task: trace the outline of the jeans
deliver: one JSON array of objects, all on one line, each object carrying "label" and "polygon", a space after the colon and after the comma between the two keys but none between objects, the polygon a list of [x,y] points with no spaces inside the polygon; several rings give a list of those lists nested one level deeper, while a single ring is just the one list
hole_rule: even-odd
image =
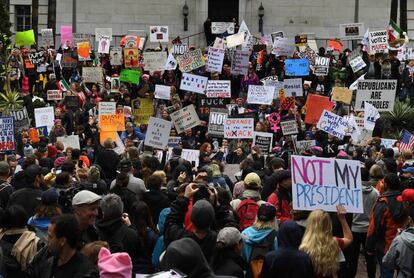
[{"label": "jeans", "polygon": [[363,248],[364,256],[366,261],[367,273],[369,278],[375,278],[376,266],[376,261],[374,256],[371,256],[366,253],[365,249],[365,245],[367,234],[368,233],[362,233],[352,232],[353,236],[353,241],[351,245],[350,247],[349,245],[350,259],[349,263],[350,267],[350,277],[355,277],[357,273],[359,256],[360,255],[360,251],[361,245]]},{"label": "jeans", "polygon": [[394,270],[395,269],[391,269],[383,265],[382,260],[385,254],[381,252],[377,251],[376,250],[376,255],[378,262],[380,266],[380,278],[393,278]]}]

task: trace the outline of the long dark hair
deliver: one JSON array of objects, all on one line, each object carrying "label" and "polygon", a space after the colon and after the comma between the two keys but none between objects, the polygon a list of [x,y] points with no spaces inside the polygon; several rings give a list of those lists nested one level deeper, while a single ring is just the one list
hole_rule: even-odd
[{"label": "long dark hair", "polygon": [[148,229],[149,228],[158,234],[158,230],[152,218],[150,210],[148,206],[144,201],[138,201],[133,203],[130,209],[129,213],[131,222],[137,230],[140,242],[142,246],[146,246],[147,241],[146,240]]}]

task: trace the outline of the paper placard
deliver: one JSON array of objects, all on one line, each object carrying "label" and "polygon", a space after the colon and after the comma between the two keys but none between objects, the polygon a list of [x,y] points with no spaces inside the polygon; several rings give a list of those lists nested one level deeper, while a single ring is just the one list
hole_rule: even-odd
[{"label": "paper placard", "polygon": [[46,58],[45,57],[45,52],[43,51],[38,51],[34,53],[29,53],[28,56],[31,64],[36,65],[42,64],[45,63]]},{"label": "paper placard", "polygon": [[10,111],[10,115],[13,116],[14,119],[15,129],[17,132],[21,132],[25,130],[28,130],[30,126],[30,123],[28,113],[26,107],[23,107],[22,109],[14,111]]},{"label": "paper placard", "polygon": [[252,145],[254,146],[258,146],[260,149],[262,153],[262,154],[267,155],[272,151],[273,135],[272,133],[258,132],[254,132],[253,142]]},{"label": "paper placard", "polygon": [[124,63],[126,68],[136,68],[140,66],[139,61],[138,52],[138,48],[124,48]]},{"label": "paper placard", "polygon": [[98,42],[104,37],[109,37],[109,40],[112,41],[112,28],[95,28],[95,41]]},{"label": "paper placard", "polygon": [[60,142],[64,145],[64,146],[65,151],[68,147],[70,147],[74,149],[80,149],[79,135],[69,135],[71,136],[67,136],[57,137],[56,140]]},{"label": "paper placard", "polygon": [[141,71],[136,70],[122,69],[120,75],[120,81],[123,82],[131,83],[136,85],[139,84],[140,77],[142,73]]},{"label": "paper placard", "polygon": [[161,52],[145,52],[143,53],[144,65],[145,70],[152,72],[157,71],[163,71],[167,60],[167,53],[164,51]]},{"label": "paper placard", "polygon": [[309,75],[309,60],[307,59],[289,59],[285,60],[285,70],[286,76],[305,76]]},{"label": "paper placard", "polygon": [[15,134],[14,119],[13,117],[0,117],[0,135],[1,133],[0,140],[0,151],[11,151],[15,150],[15,146],[16,142],[14,134]]},{"label": "paper placard", "polygon": [[102,83],[103,81],[103,72],[101,67],[83,67],[82,70],[82,75],[84,79],[84,82],[89,83]]},{"label": "paper placard", "polygon": [[211,30],[212,34],[222,34],[227,32],[229,34],[234,34],[235,30],[235,23],[233,22],[212,22],[211,25]]},{"label": "paper placard", "polygon": [[229,80],[208,80],[206,92],[206,96],[209,98],[231,98],[231,81]]},{"label": "paper placard", "polygon": [[388,53],[388,49],[387,32],[386,30],[381,30],[377,31],[373,31],[369,32],[368,38],[369,42],[369,52],[370,54],[383,53]]},{"label": "paper placard", "polygon": [[334,87],[332,91],[332,100],[337,102],[341,102],[345,104],[351,104],[353,95],[352,90],[349,89],[345,87]]},{"label": "paper placard", "polygon": [[224,135],[224,125],[228,115],[228,113],[226,109],[222,109],[212,108],[210,111],[209,117],[208,132],[209,136],[216,137],[223,137]]},{"label": "paper placard", "polygon": [[154,108],[153,101],[152,99],[144,98],[138,98],[132,101],[133,108],[132,106],[132,112],[134,117],[134,121],[137,126],[141,124],[148,124],[150,117],[154,115]]},{"label": "paper placard", "polygon": [[55,116],[54,113],[54,109],[51,105],[50,107],[36,108],[34,110],[36,127],[38,127],[47,126],[48,130],[52,130],[51,129],[54,125]]},{"label": "paper placard", "polygon": [[90,43],[88,42],[77,42],[77,49],[78,57],[79,61],[85,61],[90,59]]},{"label": "paper placard", "polygon": [[239,33],[227,37],[226,40],[227,46],[228,48],[232,48],[243,44],[245,40],[245,34],[243,33]]},{"label": "paper placard", "polygon": [[193,105],[189,105],[171,114],[170,115],[178,134],[180,134],[186,130],[194,127],[200,125],[200,120],[197,114]]},{"label": "paper placard", "polygon": [[317,124],[317,128],[318,128],[333,136],[337,137],[342,140],[345,135],[347,128],[348,130],[348,125],[346,121],[344,121],[342,117],[326,110],[324,110]]},{"label": "paper placard", "polygon": [[395,103],[395,98],[397,86],[397,80],[361,80],[358,82],[358,86],[355,103],[355,110],[360,111],[364,110],[364,102],[367,102],[374,106],[380,112],[388,111],[392,111]]},{"label": "paper placard", "polygon": [[181,71],[184,72],[189,72],[193,70],[197,69],[205,65],[205,62],[201,49],[195,49],[197,50],[190,51],[182,55],[177,55],[175,58],[178,64]]},{"label": "paper placard", "polygon": [[362,57],[358,56],[357,57],[350,61],[349,63],[354,73],[366,67],[366,63],[363,61]]},{"label": "paper placard", "polygon": [[41,29],[42,45],[47,48],[50,46],[54,46],[53,29]]},{"label": "paper placard", "polygon": [[165,70],[174,70],[176,69],[178,65],[176,60],[172,54],[170,53],[168,56],[166,63],[164,67]]},{"label": "paper placard", "polygon": [[200,76],[195,74],[183,73],[180,85],[180,89],[189,91],[194,92],[200,94],[205,94],[206,89],[207,85],[208,79],[207,77]]},{"label": "paper placard", "polygon": [[102,36],[99,41],[98,44],[98,53],[107,54],[109,54],[110,46],[110,38],[112,37],[106,36]]},{"label": "paper placard", "polygon": [[125,118],[124,114],[114,114],[110,115],[100,114],[99,117],[99,125],[101,130],[108,131],[124,131],[125,129]]},{"label": "paper placard", "polygon": [[224,129],[224,138],[233,139],[251,139],[253,138],[254,126],[254,119],[252,118],[227,118],[225,122]]},{"label": "paper placard", "polygon": [[296,149],[298,154],[300,154],[307,150],[309,150],[311,147],[316,145],[316,140],[304,140],[300,141],[296,141]]},{"label": "paper placard", "polygon": [[48,90],[47,93],[47,100],[50,101],[55,101],[62,100],[63,98],[62,92],[59,90]]},{"label": "paper placard", "polygon": [[169,40],[169,30],[168,26],[150,26],[150,42],[168,42]]},{"label": "paper placard", "polygon": [[287,135],[298,134],[298,126],[296,120],[290,120],[288,121],[281,121],[280,124],[282,131],[283,135]]},{"label": "paper placard", "polygon": [[169,137],[170,136],[165,136],[169,134],[172,126],[172,122],[153,117],[151,117],[149,121],[148,127],[144,143],[146,146],[150,146],[157,149],[163,149],[168,145]]},{"label": "paper placard", "polygon": [[340,38],[344,40],[352,40],[361,39],[364,35],[365,32],[364,23],[349,23],[345,24],[340,24],[339,27]]},{"label": "paper placard", "polygon": [[361,178],[361,165],[359,161],[316,157],[308,157],[292,155],[291,160],[292,184],[292,197],[294,210],[304,210],[311,211],[317,209],[322,209],[326,211],[337,212],[336,206],[340,204],[344,205],[348,213],[363,213],[362,185]]},{"label": "paper placard", "polygon": [[173,45],[172,54],[177,55],[182,55],[186,53],[187,51],[188,53],[188,45],[186,44],[175,44]]},{"label": "paper placard", "polygon": [[332,109],[334,105],[334,103],[330,101],[328,97],[326,97],[314,94],[310,94],[307,99],[306,106],[306,108],[305,123],[310,124],[314,124],[318,123],[319,120],[323,111],[325,110],[332,111]]},{"label": "paper placard", "polygon": [[252,104],[258,104],[269,105],[272,103],[274,95],[274,87],[266,86],[248,85],[248,90],[247,103]]},{"label": "paper placard", "polygon": [[298,78],[294,78],[296,79],[285,79],[283,85],[284,91],[286,96],[292,97],[303,96],[302,79]]},{"label": "paper placard", "polygon": [[236,50],[234,52],[232,61],[231,70],[232,75],[246,75],[248,71],[250,52],[251,51],[242,51]]},{"label": "paper placard", "polygon": [[206,65],[206,71],[209,72],[221,72],[223,64],[225,51],[224,49],[216,48],[209,47],[208,52],[208,59]]},{"label": "paper placard", "polygon": [[104,102],[102,101],[98,103],[99,116],[100,115],[112,115],[116,113],[116,102]]},{"label": "paper placard", "polygon": [[169,86],[160,85],[156,84],[155,87],[154,97],[158,99],[170,100],[171,87]]},{"label": "paper placard", "polygon": [[179,146],[181,141],[181,137],[176,137],[170,136],[168,140],[168,147],[172,147]]},{"label": "paper placard", "polygon": [[122,65],[122,48],[120,47],[115,47],[110,50],[110,61],[111,65],[118,65],[118,66]]},{"label": "paper placard", "polygon": [[299,34],[301,35],[296,35],[295,38],[295,45],[299,47],[300,46],[306,46],[307,44],[307,35],[305,34]]},{"label": "paper placard", "polygon": [[295,46],[294,41],[293,39],[277,37],[277,38],[274,39],[272,50],[272,54],[276,55],[277,56],[285,56],[289,57],[293,56],[293,54],[295,50]]},{"label": "paper placard", "polygon": [[330,59],[326,57],[315,56],[314,74],[317,76],[324,76],[328,75],[329,69]]},{"label": "paper placard", "polygon": [[60,35],[61,43],[61,45],[63,49],[71,48],[72,46],[72,26],[70,25],[61,25],[60,30],[61,37]]},{"label": "paper placard", "polygon": [[381,145],[382,145],[386,148],[393,148],[394,145],[397,141],[398,140],[392,139],[381,138]]}]

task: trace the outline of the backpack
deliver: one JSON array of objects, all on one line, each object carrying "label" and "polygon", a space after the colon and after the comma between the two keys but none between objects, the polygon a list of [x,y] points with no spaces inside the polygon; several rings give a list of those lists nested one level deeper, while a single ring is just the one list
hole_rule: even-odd
[{"label": "backpack", "polygon": [[265,256],[268,252],[272,250],[272,246],[274,245],[274,240],[276,236],[276,231],[272,230],[272,231],[263,241],[263,242],[252,247],[252,249],[250,255],[249,263],[250,275],[251,278],[259,278],[261,273],[264,261]]},{"label": "backpack", "polygon": [[242,200],[240,204],[238,206],[236,211],[239,218],[240,219],[239,224],[240,229],[243,230],[253,225],[253,224],[256,219],[257,214],[259,209],[259,205],[257,204],[257,200],[249,198],[244,198],[246,199],[240,199]]}]

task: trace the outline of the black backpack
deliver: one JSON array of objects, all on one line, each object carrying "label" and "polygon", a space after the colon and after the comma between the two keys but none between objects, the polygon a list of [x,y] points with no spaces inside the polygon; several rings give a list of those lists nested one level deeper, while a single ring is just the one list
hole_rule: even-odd
[{"label": "black backpack", "polygon": [[261,273],[264,261],[265,256],[268,252],[272,250],[272,247],[274,243],[275,237],[277,236],[277,232],[273,229],[269,234],[263,241],[262,243],[253,246],[251,251],[249,260],[250,272],[250,277],[255,278],[259,278]]}]

